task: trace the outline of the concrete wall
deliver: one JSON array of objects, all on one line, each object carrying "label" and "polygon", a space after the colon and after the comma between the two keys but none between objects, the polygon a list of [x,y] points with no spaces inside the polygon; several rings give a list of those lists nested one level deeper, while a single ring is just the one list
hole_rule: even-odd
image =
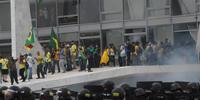
[{"label": "concrete wall", "polygon": [[[12,23],[11,30],[12,48],[12,56],[15,58],[19,57],[20,54],[24,54],[28,52],[24,49],[25,42],[29,34],[30,31],[31,33],[32,25],[31,20],[29,0],[11,0],[11,17],[12,15],[11,22]],[[42,47],[41,46],[37,40],[37,37],[35,41],[34,47],[30,52],[35,56],[37,51],[41,51],[39,52],[43,53]],[[36,31],[33,32],[36,33]]]}]

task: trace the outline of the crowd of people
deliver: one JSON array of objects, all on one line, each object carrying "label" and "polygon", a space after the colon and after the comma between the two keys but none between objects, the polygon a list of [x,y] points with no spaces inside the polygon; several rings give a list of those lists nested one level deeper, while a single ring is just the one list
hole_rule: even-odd
[{"label": "crowd of people", "polygon": [[12,57],[6,57],[0,56],[0,65],[2,77],[2,82],[8,82],[8,74],[10,77],[12,86],[14,82],[19,83],[18,78],[18,71],[19,73],[20,79],[23,83],[27,80],[31,80],[32,78],[33,67],[36,65],[37,79],[45,78],[48,73],[54,74],[57,66],[57,73],[63,72],[70,71],[79,67],[79,71],[85,71],[92,72],[92,68],[97,68],[105,66],[111,66],[113,67],[117,65],[121,66],[146,65],[157,65],[168,64],[167,62],[173,54],[173,47],[167,38],[165,41],[160,43],[154,42],[144,43],[136,42],[132,42],[128,41],[117,48],[114,44],[110,44],[102,49],[102,53],[99,45],[79,45],[75,41],[69,42],[61,43],[58,49],[50,48],[47,46],[44,47],[45,55],[38,51],[36,57],[30,53],[25,54],[21,54],[19,58],[15,59]]},{"label": "crowd of people", "polygon": [[125,83],[119,85],[115,85],[115,83],[111,81],[106,81],[102,84],[96,85],[86,85],[82,88],[85,88],[79,92],[75,91],[73,91],[67,88],[53,89],[43,89],[39,92],[33,92],[29,87],[25,87],[11,86],[9,88],[5,86],[0,87],[0,99],[3,100],[199,100],[200,98],[200,87],[199,83],[191,82],[169,82],[153,81],[137,82],[137,86],[135,87],[130,86],[129,84]]}]

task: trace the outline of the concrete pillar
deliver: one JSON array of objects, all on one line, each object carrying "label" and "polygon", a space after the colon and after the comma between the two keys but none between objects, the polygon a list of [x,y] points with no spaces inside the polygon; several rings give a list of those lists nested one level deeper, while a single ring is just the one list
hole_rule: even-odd
[{"label": "concrete pillar", "polygon": [[[11,31],[12,49],[12,56],[15,58],[19,57],[20,53],[23,54],[27,53],[27,52],[24,48],[25,42],[32,28],[32,24],[30,11],[30,7],[29,0],[10,0],[11,8]],[[42,47],[41,46],[37,40],[36,38],[35,42],[36,41],[33,48],[31,52],[34,55],[36,55],[36,52],[39,51],[43,53]]]}]

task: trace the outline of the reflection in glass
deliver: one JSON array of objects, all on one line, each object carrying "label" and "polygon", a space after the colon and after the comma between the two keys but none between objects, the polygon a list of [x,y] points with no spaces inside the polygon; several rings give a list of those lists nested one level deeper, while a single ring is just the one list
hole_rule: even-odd
[{"label": "reflection in glass", "polygon": [[145,6],[144,3],[145,5],[145,0],[124,0],[124,19],[127,20],[131,20],[144,19]]},{"label": "reflection in glass", "polygon": [[166,16],[170,15],[170,7],[169,3],[170,5],[170,0],[147,0],[147,5],[146,3],[147,7],[147,13],[148,17],[155,17]]},{"label": "reflection in glass", "polygon": [[51,27],[56,25],[56,2],[53,0],[42,0],[42,1],[38,6],[38,12],[37,16],[38,14],[37,21],[38,27]]},{"label": "reflection in glass", "polygon": [[121,0],[101,0],[101,13],[102,21],[110,20],[111,21],[122,20],[123,18],[123,5],[122,7],[123,1]]},{"label": "reflection in glass", "polygon": [[77,0],[58,0],[58,21],[59,25],[63,25],[76,24],[78,23],[78,14],[77,12],[78,4]]},{"label": "reflection in glass", "polygon": [[[99,22],[99,0],[80,0],[80,23],[94,23]],[[91,5],[93,6],[90,6]]]}]

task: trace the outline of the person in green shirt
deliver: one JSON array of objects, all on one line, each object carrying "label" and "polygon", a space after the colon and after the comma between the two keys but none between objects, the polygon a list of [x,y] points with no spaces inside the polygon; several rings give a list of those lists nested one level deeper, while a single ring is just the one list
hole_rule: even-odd
[{"label": "person in green shirt", "polygon": [[79,56],[80,70],[79,71],[87,70],[86,69],[87,57],[86,58],[84,50],[81,46],[79,49]]}]

